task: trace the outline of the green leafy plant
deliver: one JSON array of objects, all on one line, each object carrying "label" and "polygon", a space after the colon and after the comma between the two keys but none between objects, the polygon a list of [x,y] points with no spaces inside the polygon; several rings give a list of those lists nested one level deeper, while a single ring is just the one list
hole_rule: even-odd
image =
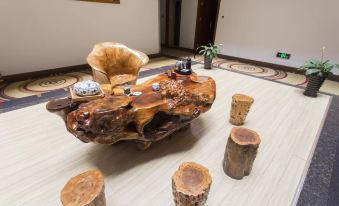
[{"label": "green leafy plant", "polygon": [[300,67],[299,70],[305,71],[305,75],[308,76],[316,76],[320,77],[325,78],[330,74],[332,74],[332,70],[337,67],[338,69],[339,67],[338,63],[337,65],[329,63],[331,61],[329,60],[324,61],[325,46],[324,48],[323,46],[321,53],[321,60],[313,59],[306,61],[306,64]]},{"label": "green leafy plant", "polygon": [[213,59],[217,57],[218,53],[220,53],[220,46],[218,45],[212,45],[210,42],[209,44],[201,46],[197,48],[198,53],[205,57],[209,59]]}]

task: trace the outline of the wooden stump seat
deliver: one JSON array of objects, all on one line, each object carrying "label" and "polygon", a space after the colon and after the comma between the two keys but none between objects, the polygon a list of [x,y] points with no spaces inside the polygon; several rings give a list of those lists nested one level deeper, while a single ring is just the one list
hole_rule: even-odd
[{"label": "wooden stump seat", "polygon": [[226,174],[231,177],[237,179],[241,179],[245,176],[247,176],[250,174],[257,152],[261,140],[258,134],[254,131],[241,127],[234,127],[231,131],[227,144],[224,157],[223,167]]},{"label": "wooden stump seat", "polygon": [[230,115],[230,123],[237,126],[243,125],[247,115],[254,100],[252,97],[246,95],[240,94],[236,94],[232,96],[232,105]]},{"label": "wooden stump seat", "polygon": [[96,170],[91,170],[71,178],[64,187],[61,192],[61,198],[60,196],[61,201],[64,206],[105,206],[106,204],[104,189],[104,178],[100,171]]},{"label": "wooden stump seat", "polygon": [[176,206],[202,206],[206,203],[210,189],[211,183],[212,183],[212,179],[209,173],[208,169],[203,166],[193,162],[189,162],[187,163],[183,163],[175,173],[172,178],[172,188],[175,202]]}]

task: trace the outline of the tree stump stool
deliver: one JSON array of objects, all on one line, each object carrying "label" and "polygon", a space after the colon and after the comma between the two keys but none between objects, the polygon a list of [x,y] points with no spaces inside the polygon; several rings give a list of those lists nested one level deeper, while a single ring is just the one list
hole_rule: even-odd
[{"label": "tree stump stool", "polygon": [[96,170],[91,170],[71,178],[61,191],[61,201],[64,206],[105,206],[106,204],[104,189],[104,178],[100,171]]},{"label": "tree stump stool", "polygon": [[189,162],[187,163],[183,163],[175,173],[172,178],[172,188],[175,202],[176,206],[202,206],[206,203],[212,181],[212,179],[209,173],[208,169],[203,166],[193,162]]},{"label": "tree stump stool", "polygon": [[252,97],[241,94],[236,94],[232,96],[232,105],[230,115],[230,120],[229,120],[231,124],[239,126],[244,124],[244,122],[252,104],[254,101],[254,99]]},{"label": "tree stump stool", "polygon": [[259,135],[254,131],[241,127],[237,127],[232,129],[226,146],[226,150],[224,155],[224,159],[223,166],[225,173],[229,176],[235,179],[241,179],[245,176],[247,176],[250,174],[252,167],[254,161],[257,153],[257,150],[261,141]]}]

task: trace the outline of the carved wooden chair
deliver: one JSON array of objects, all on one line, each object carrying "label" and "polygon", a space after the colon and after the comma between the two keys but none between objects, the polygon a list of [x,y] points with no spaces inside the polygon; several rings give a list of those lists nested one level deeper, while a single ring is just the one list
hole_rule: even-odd
[{"label": "carved wooden chair", "polygon": [[142,66],[148,63],[149,59],[147,55],[139,51],[131,49],[124,45],[119,43],[109,42],[102,43],[96,44],[93,50],[87,58],[87,63],[91,66],[93,74],[93,80],[105,86],[110,85],[111,89],[119,85],[131,84],[135,84],[138,77],[139,71]]}]

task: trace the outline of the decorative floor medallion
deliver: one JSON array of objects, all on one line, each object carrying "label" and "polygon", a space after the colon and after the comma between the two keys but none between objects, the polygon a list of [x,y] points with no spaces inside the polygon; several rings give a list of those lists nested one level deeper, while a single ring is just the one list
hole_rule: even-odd
[{"label": "decorative floor medallion", "polygon": [[11,83],[0,89],[0,98],[6,101],[13,99],[31,96],[34,95],[39,95],[42,93],[53,91],[64,88],[66,89],[74,84],[79,81],[89,80],[92,79],[91,75],[86,72],[73,72],[69,73],[60,75],[56,75],[39,79],[29,80]]},{"label": "decorative floor medallion", "polygon": [[[90,80],[92,79],[91,70],[89,69],[84,71],[55,75],[49,77],[31,80],[20,81],[7,84],[3,83],[0,84],[0,113],[1,109],[20,105],[24,102],[36,102],[40,99],[49,98],[54,95],[60,95],[66,92],[68,87],[79,81]],[[213,66],[222,69],[239,72],[240,73],[253,76],[297,86],[305,87],[307,83],[307,80],[304,75],[297,74],[283,71],[276,70],[269,68],[256,66],[219,58],[213,61]],[[141,69],[141,72],[145,72],[157,74],[157,71],[164,67],[168,67],[170,65],[174,65],[177,60],[176,58],[189,57],[196,62],[204,65],[204,60],[200,55],[195,58],[193,54],[178,52],[180,53],[168,53],[167,55],[175,57],[171,58],[163,57],[151,59],[149,63],[145,67]],[[330,94],[339,95],[339,82],[326,80],[320,90],[321,91]]]},{"label": "decorative floor medallion", "polygon": [[77,76],[67,75],[59,75],[61,76],[56,76],[48,77],[40,79],[34,80],[28,83],[23,87],[25,91],[26,90],[32,92],[45,92],[49,91],[63,88],[68,87],[74,84],[79,81],[79,78]]}]

